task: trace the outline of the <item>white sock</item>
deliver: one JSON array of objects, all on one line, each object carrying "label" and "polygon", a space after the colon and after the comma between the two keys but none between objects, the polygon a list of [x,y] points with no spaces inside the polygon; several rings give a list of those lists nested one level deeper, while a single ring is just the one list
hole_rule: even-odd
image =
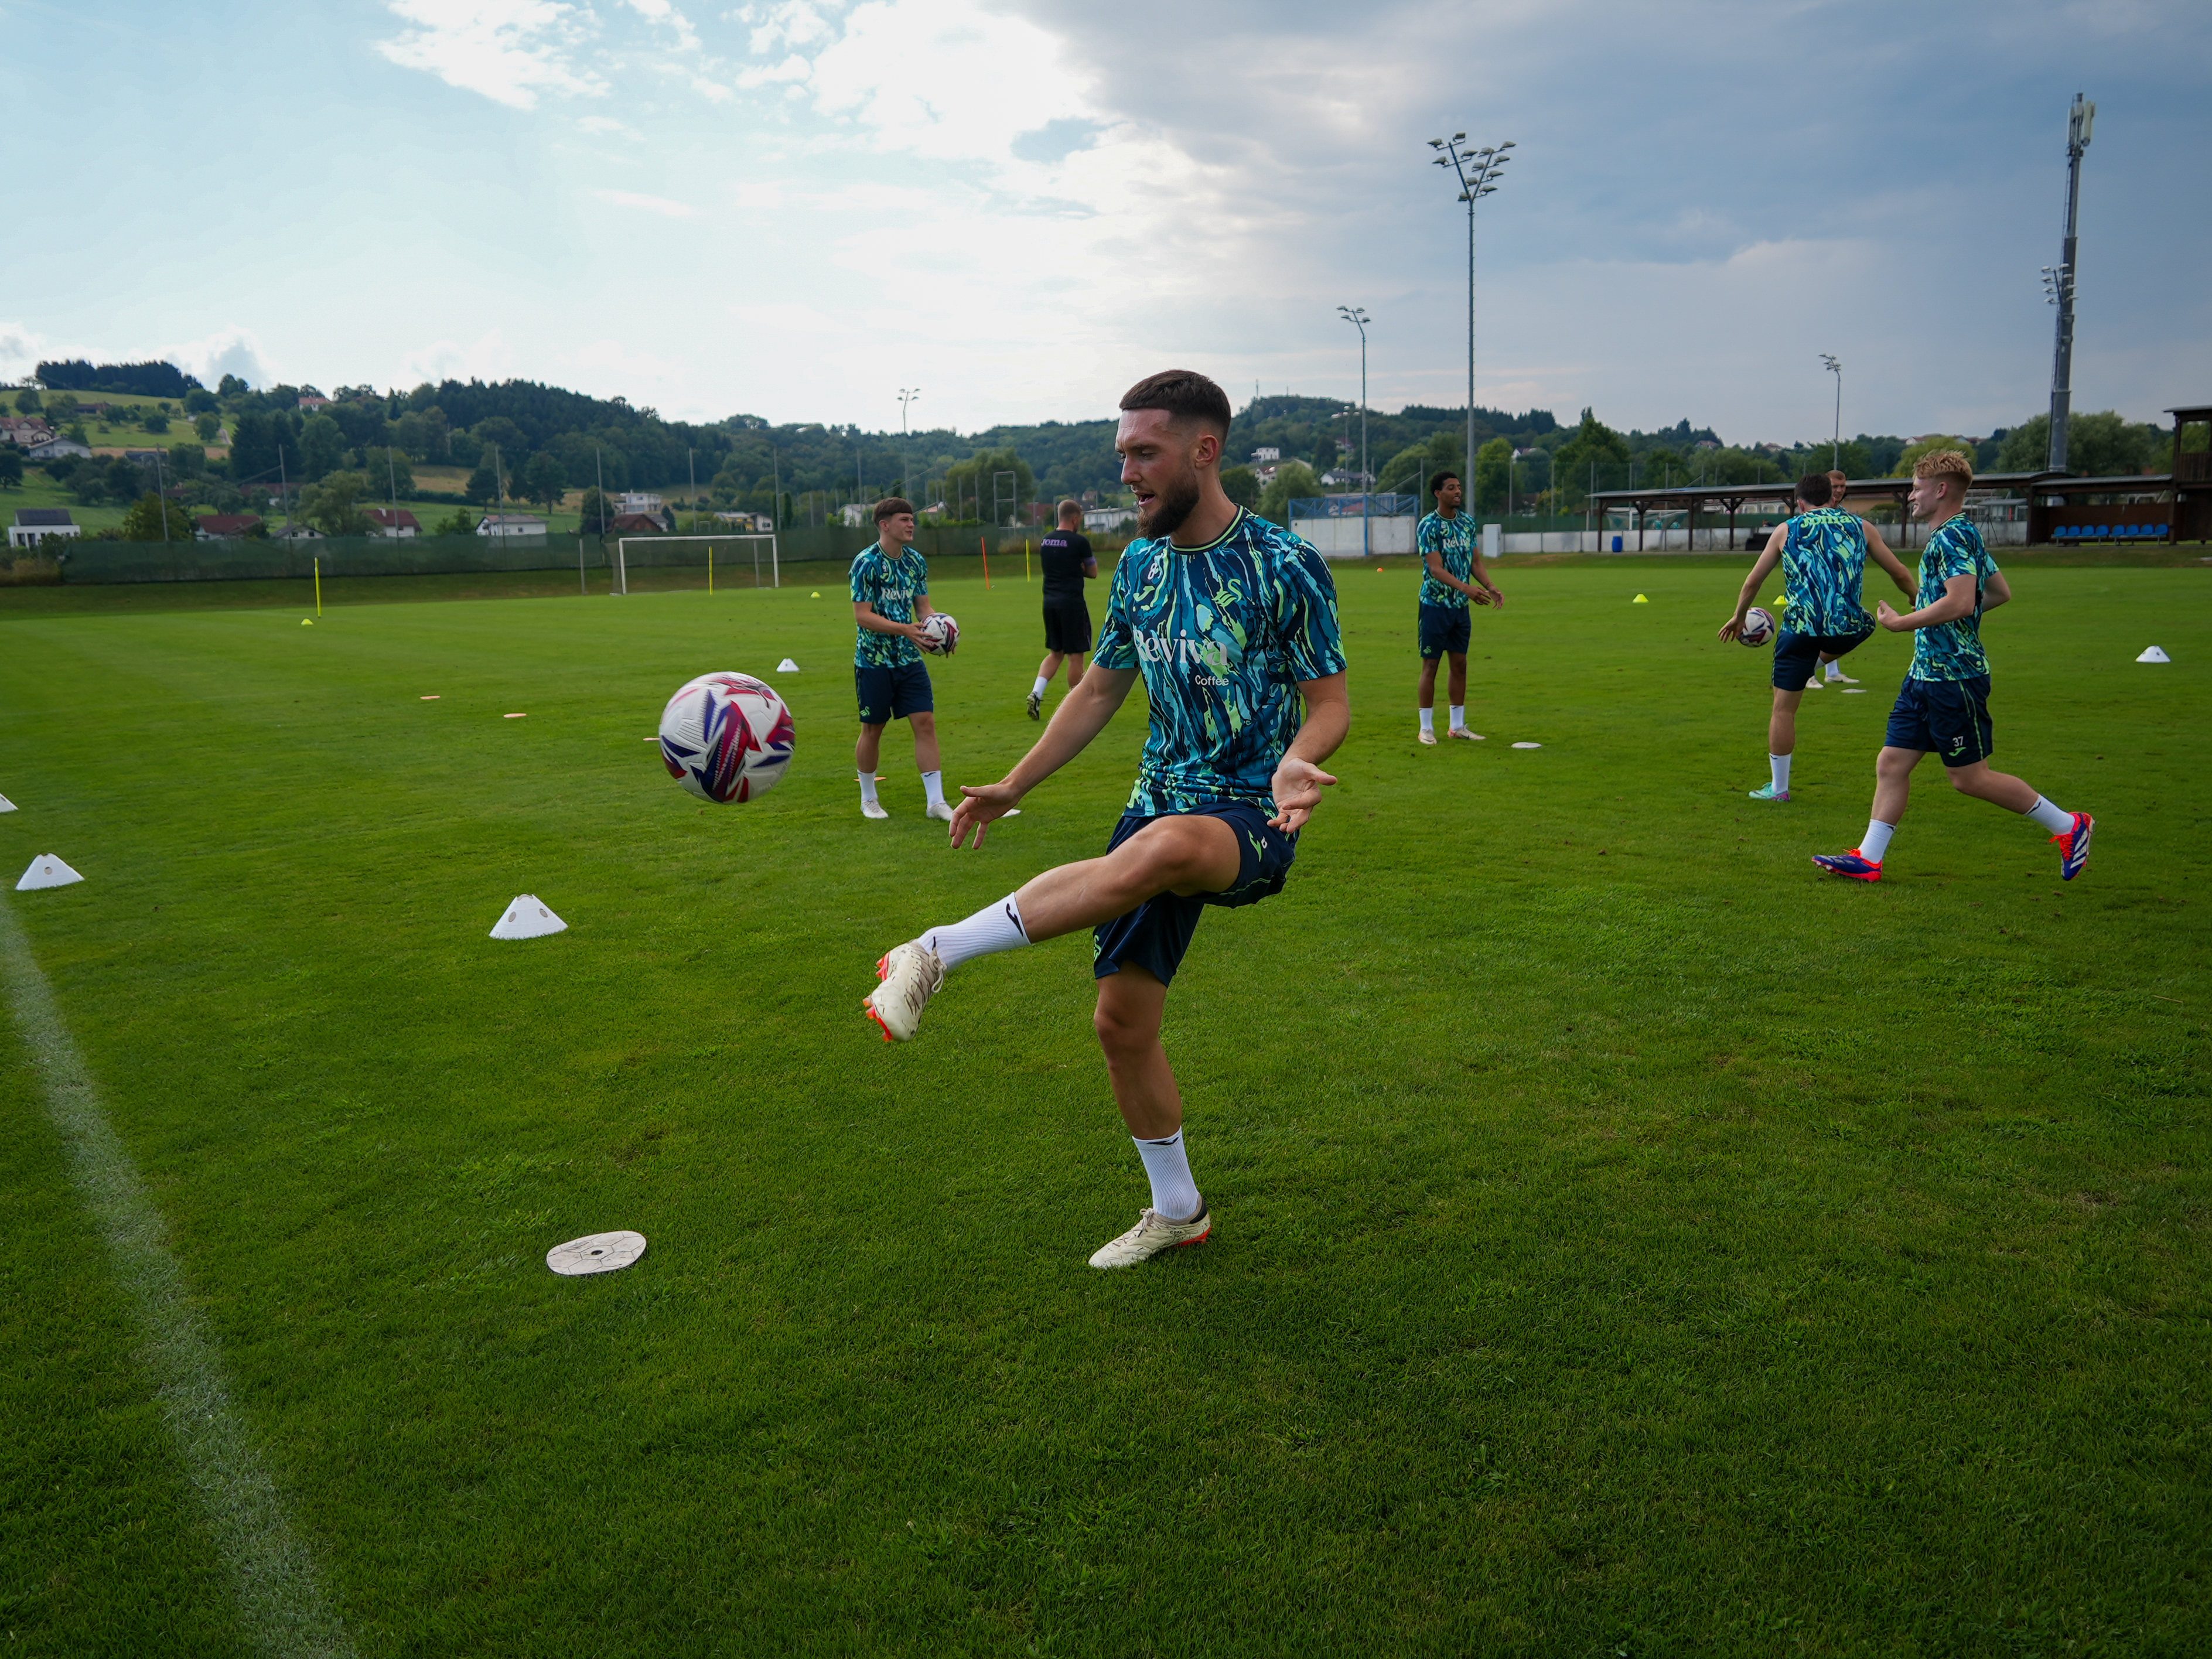
[{"label": "white sock", "polygon": [[1791,765],[1794,755],[1769,755],[1773,790],[1777,793],[1785,793],[1789,790]]},{"label": "white sock", "polygon": [[941,771],[924,771],[921,775],[926,791],[927,805],[933,806],[944,804],[943,781]]},{"label": "white sock", "polygon": [[1844,678],[1840,660],[1826,664],[1825,667],[1825,677],[1831,681],[1839,680]]},{"label": "white sock", "polygon": [[1871,820],[1858,850],[1870,861],[1878,864],[1882,861],[1895,830],[1895,826],[1875,819]]},{"label": "white sock", "polygon": [[878,799],[878,787],[875,775],[871,770],[861,770],[857,774],[863,803],[876,803]]},{"label": "white sock", "polygon": [[1049,681],[1046,677],[1038,676],[1034,682],[1031,693],[1032,696],[1042,697],[1049,685]]},{"label": "white sock", "polygon": [[1452,729],[1464,729],[1466,726],[1465,711],[1464,705],[1454,705],[1449,707],[1449,725]]},{"label": "white sock", "polygon": [[2063,834],[2073,827],[2073,815],[2057,807],[2039,794],[2035,803],[2025,814],[2039,825],[2054,834]]},{"label": "white sock", "polygon": [[931,930],[921,936],[921,943],[936,952],[947,971],[973,957],[1025,946],[1030,943],[1024,929],[1014,895],[1011,895],[957,923]]},{"label": "white sock", "polygon": [[1179,1129],[1175,1135],[1159,1141],[1132,1137],[1151,1182],[1153,1210],[1169,1221],[1188,1221],[1199,1214],[1202,1201],[1189,1170],[1183,1133]]},{"label": "white sock", "polygon": [[1433,732],[1433,708],[1423,708],[1419,710],[1420,729],[1425,732]]}]

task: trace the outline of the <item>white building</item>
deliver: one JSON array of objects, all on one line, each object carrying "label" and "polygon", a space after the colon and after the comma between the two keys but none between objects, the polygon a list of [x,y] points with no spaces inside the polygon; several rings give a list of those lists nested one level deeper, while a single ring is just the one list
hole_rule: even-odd
[{"label": "white building", "polygon": [[56,436],[25,450],[26,457],[31,460],[45,462],[69,456],[88,459],[93,452],[88,446],[65,436]]},{"label": "white building", "polygon": [[1084,528],[1087,532],[1109,533],[1135,523],[1137,514],[1134,507],[1117,506],[1086,509],[1084,514]]},{"label": "white building", "polygon": [[495,538],[545,538],[548,527],[545,520],[522,514],[486,514],[477,527],[476,534]]},{"label": "white building", "polygon": [[626,492],[620,496],[617,511],[620,513],[635,513],[658,515],[662,507],[662,498],[654,493]]},{"label": "white building", "polygon": [[38,543],[50,538],[64,538],[79,537],[82,532],[66,508],[18,508],[7,534],[10,548],[35,547]]},{"label": "white building", "polygon": [[873,525],[872,503],[846,503],[840,509],[842,523],[848,527],[868,527]]}]

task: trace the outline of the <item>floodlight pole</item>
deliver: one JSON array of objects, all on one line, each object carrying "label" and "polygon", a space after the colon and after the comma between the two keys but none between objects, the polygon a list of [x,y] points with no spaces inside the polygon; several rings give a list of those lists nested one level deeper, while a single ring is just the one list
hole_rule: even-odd
[{"label": "floodlight pole", "polygon": [[1363,308],[1340,306],[1337,308],[1340,317],[1354,325],[1359,331],[1361,359],[1361,386],[1360,413],[1362,423],[1362,440],[1360,448],[1360,470],[1363,491],[1363,558],[1371,554],[1371,532],[1367,521],[1371,516],[1370,481],[1369,476],[1367,404],[1367,337],[1364,330],[1370,319]]},{"label": "floodlight pole", "polygon": [[1841,369],[1839,360],[1832,355],[1825,353],[1821,355],[1825,368],[1834,374],[1836,382],[1834,427],[1832,442],[1832,467],[1839,470]]},{"label": "floodlight pole", "polygon": [[2069,113],[2068,187],[2062,258],[2059,266],[2043,268],[2048,301],[2057,308],[2047,464],[2051,471],[2065,471],[2068,465],[2071,360],[2075,320],[2074,303],[2077,242],[2078,204],[2081,161],[2089,142],[2096,106],[2077,92]]},{"label": "floodlight pole", "polygon": [[1461,149],[1468,136],[1462,131],[1449,139],[1431,139],[1435,165],[1449,168],[1462,186],[1458,200],[1467,203],[1468,241],[1468,422],[1465,476],[1462,481],[1466,504],[1462,510],[1472,512],[1475,457],[1475,235],[1476,204],[1480,198],[1495,191],[1504,167],[1511,158],[1504,153],[1516,147],[1511,140],[1498,147],[1465,151]]},{"label": "floodlight pole", "polygon": [[911,495],[913,491],[910,441],[908,431],[908,410],[909,403],[920,395],[920,388],[900,388],[898,395],[902,413],[902,467],[906,476],[902,478],[902,488]]}]

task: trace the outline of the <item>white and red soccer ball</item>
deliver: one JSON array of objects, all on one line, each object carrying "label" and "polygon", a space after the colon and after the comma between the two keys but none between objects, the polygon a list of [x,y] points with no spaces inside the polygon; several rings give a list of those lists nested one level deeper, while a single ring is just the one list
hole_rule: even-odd
[{"label": "white and red soccer ball", "polygon": [[1765,644],[1773,637],[1776,630],[1775,618],[1765,607],[1754,606],[1748,610],[1738,635],[1739,642],[1747,647],[1755,647]]},{"label": "white and red soccer ball", "polygon": [[948,613],[933,612],[921,624],[924,636],[923,648],[933,654],[951,655],[956,650],[959,630],[957,622]]},{"label": "white and red soccer ball", "polygon": [[724,672],[702,675],[682,685],[666,704],[659,727],[660,751],[668,772],[688,792],[706,801],[724,805],[757,799],[782,779],[792,761],[795,737],[793,716],[780,695],[768,684],[744,673]]}]

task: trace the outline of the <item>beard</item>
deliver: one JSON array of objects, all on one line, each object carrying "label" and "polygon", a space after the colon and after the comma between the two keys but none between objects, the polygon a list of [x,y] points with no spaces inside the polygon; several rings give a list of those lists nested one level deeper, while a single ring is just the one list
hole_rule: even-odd
[{"label": "beard", "polygon": [[1182,526],[1200,501],[1200,493],[1196,469],[1188,467],[1181,475],[1162,488],[1149,504],[1139,506],[1137,526],[1146,537],[1169,537]]}]

